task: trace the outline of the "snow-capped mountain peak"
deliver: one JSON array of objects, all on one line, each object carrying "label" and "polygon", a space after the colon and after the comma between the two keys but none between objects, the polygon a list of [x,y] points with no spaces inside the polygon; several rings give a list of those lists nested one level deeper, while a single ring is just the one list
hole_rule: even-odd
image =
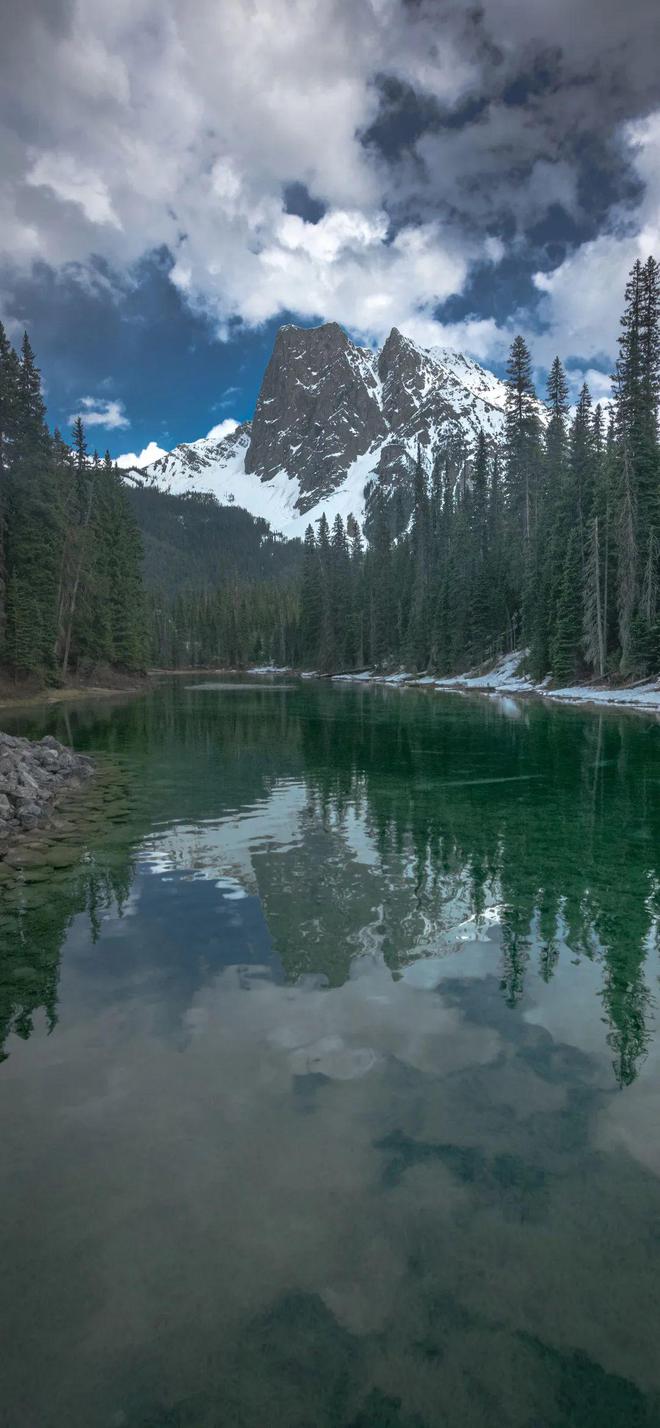
[{"label": "snow-capped mountain peak", "polygon": [[422,349],[394,327],[380,352],[356,345],[336,322],[310,329],[287,325],[279,329],[258,397],[253,418],[222,439],[205,438],[180,446],[142,470],[136,479],[177,494],[194,491],[212,493],[221,504],[236,504],[269,521],[274,531],[298,537],[324,510],[330,523],[337,513],[363,521],[377,484],[389,495],[400,485],[408,489],[418,447],[428,468],[448,439],[471,445],[481,427],[493,439],[503,431],[506,385],[471,358],[445,348]]}]

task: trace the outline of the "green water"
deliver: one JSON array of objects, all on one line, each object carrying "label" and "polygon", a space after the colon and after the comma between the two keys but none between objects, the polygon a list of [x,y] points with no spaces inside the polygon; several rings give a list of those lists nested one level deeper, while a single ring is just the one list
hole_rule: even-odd
[{"label": "green water", "polygon": [[206,680],[191,688],[179,680],[130,703],[100,702],[3,718],[4,726],[33,736],[50,731],[99,757],[99,778],[65,813],[56,833],[34,835],[0,872],[0,1131],[1,1306],[0,1425],[7,1428],[649,1428],[660,1426],[660,1049],[656,1021],[660,863],[660,726],[650,719],[422,693],[296,684],[225,687]]}]

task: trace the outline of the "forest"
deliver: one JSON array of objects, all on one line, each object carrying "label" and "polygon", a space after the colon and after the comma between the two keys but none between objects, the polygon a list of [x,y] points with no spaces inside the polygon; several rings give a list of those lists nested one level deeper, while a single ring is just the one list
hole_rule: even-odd
[{"label": "forest", "polygon": [[472,668],[513,649],[527,649],[526,665],[534,678],[645,677],[660,668],[660,453],[658,443],[658,400],[660,385],[659,267],[651,257],[634,265],[626,288],[612,403],[603,411],[584,384],[574,409],[570,410],[568,376],[558,356],[552,363],[543,404],[534,389],[530,352],[523,337],[516,336],[509,355],[504,438],[497,444],[480,434],[473,451],[454,438],[435,454],[430,473],[420,448],[412,480],[412,515],[407,519],[402,498],[409,476],[402,471],[399,490],[372,494],[368,542],[355,521],[336,518],[331,530],[325,517],[306,531],[301,579],[270,590],[232,580],[214,589],[182,591],[169,607],[153,613],[151,635],[154,660],[168,664],[240,664],[261,659],[328,672],[370,666],[449,674]]},{"label": "forest", "polygon": [[71,670],[106,664],[136,671],[144,666],[146,654],[141,541],[122,479],[107,453],[102,461],[97,452],[89,453],[81,419],[75,421],[70,445],[57,429],[51,434],[46,423],[40,376],[27,333],[17,354],[0,325],[0,661],[16,678],[36,675],[52,683],[64,682]]},{"label": "forest", "polygon": [[[218,526],[203,500],[130,492],[109,458],[88,453],[82,421],[76,420],[71,446],[46,427],[39,375],[27,336],[18,355],[0,334],[0,637],[3,663],[13,672],[65,679],[70,668],[103,662],[126,668],[240,666],[259,660],[327,672],[366,667],[454,673],[476,667],[510,650],[525,649],[528,672],[536,679],[644,678],[660,668],[660,450],[657,437],[660,382],[660,268],[653,257],[635,263],[626,286],[613,397],[606,410],[593,403],[586,384],[570,409],[568,376],[558,356],[552,364],[543,403],[534,388],[531,356],[523,336],[515,337],[508,359],[505,425],[499,443],[480,433],[473,449],[453,436],[430,459],[420,446],[413,473],[404,469],[392,489],[371,492],[367,540],[354,519],[320,520],[306,531],[303,553],[277,538],[243,529],[238,511]],[[247,553],[244,565],[235,558],[235,534]]]}]

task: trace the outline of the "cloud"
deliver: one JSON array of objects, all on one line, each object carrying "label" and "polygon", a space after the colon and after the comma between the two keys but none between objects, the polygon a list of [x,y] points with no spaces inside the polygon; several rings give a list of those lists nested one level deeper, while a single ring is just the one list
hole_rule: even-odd
[{"label": "cloud", "polygon": [[231,405],[240,394],[240,388],[236,385],[231,385],[224,390],[218,402],[214,405],[213,410],[220,409]]},{"label": "cloud", "polygon": [[234,418],[226,418],[211,428],[207,434],[207,439],[217,440],[220,441],[235,431],[239,424]]},{"label": "cloud", "polygon": [[[659,107],[660,8],[655,1],[557,0],[551,7],[496,0],[481,8],[466,0],[328,0],[314,5],[298,0],[196,0],[140,0],[109,6],[101,0],[34,0],[12,10],[0,62],[5,107],[0,122],[4,179],[0,192],[0,246],[7,264],[27,270],[37,260],[82,276],[100,259],[125,287],[145,253],[166,247],[174,258],[170,277],[190,307],[209,316],[221,337],[241,326],[256,327],[286,311],[307,320],[337,320],[368,341],[381,341],[392,325],[491,356],[508,334],[478,311],[463,323],[437,323],[437,306],[465,292],[476,264],[499,264],[538,242],[528,235],[550,210],[561,211],[579,234],[556,268],[540,252],[536,279],[541,311],[553,343],[565,318],[573,350],[588,361],[613,345],[609,281],[620,304],[622,261],[656,231],[645,229],[645,195],[657,186],[648,139],[640,137],[642,117]],[[615,189],[632,151],[641,198],[596,219],[585,167],[595,139]],[[287,212],[286,195],[295,184],[304,186],[318,222]],[[599,319],[594,273],[602,259],[608,290]],[[574,307],[584,281],[585,317],[577,321]],[[534,315],[521,314],[531,333]]]},{"label": "cloud", "polygon": [[153,439],[139,454],[134,452],[125,453],[115,458],[115,464],[121,469],[128,469],[132,467],[141,468],[166,455],[166,450],[160,447]]},{"label": "cloud", "polygon": [[[608,405],[612,398],[612,379],[610,374],[591,368],[580,374],[581,382],[586,384],[590,391],[594,404]],[[570,377],[575,378],[576,374],[572,372]]]},{"label": "cloud", "polygon": [[608,230],[580,246],[551,272],[538,272],[533,279],[542,297],[539,313],[547,330],[536,342],[537,354],[549,355],[552,349],[560,348],[567,355],[614,358],[627,275],[636,259],[660,253],[660,110],[642,121],[626,126],[622,137],[630,165],[643,183],[643,194],[633,216],[623,207],[614,208]]},{"label": "cloud", "polygon": [[100,426],[108,430],[112,430],[130,427],[130,421],[126,415],[122,401],[117,399],[98,399],[90,396],[86,396],[80,399],[77,410],[70,415],[69,422],[73,423],[80,415],[86,427]]},{"label": "cloud", "polygon": [[25,177],[26,184],[36,187],[43,187],[51,190],[58,199],[78,205],[91,224],[107,224],[121,228],[121,224],[113,208],[106,184],[89,169],[79,166],[75,158],[69,154],[56,152],[39,156]]}]

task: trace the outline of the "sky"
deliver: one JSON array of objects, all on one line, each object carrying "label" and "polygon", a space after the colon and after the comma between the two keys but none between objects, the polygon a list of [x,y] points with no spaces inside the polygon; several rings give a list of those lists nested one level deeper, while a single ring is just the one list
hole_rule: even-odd
[{"label": "sky", "polygon": [[27,327],[42,370],[50,421],[64,429],[80,411],[92,444],[115,455],[155,453],[250,416],[278,325],[338,320],[358,341],[379,346],[394,325],[423,345],[454,346],[502,373],[511,337],[519,330],[528,338],[540,384],[556,351],[567,361],[575,391],[586,374],[596,398],[607,395],[627,272],[637,256],[660,255],[660,6],[653,0],[290,0],[20,0],[4,9],[0,49],[0,315],[15,342]]}]

